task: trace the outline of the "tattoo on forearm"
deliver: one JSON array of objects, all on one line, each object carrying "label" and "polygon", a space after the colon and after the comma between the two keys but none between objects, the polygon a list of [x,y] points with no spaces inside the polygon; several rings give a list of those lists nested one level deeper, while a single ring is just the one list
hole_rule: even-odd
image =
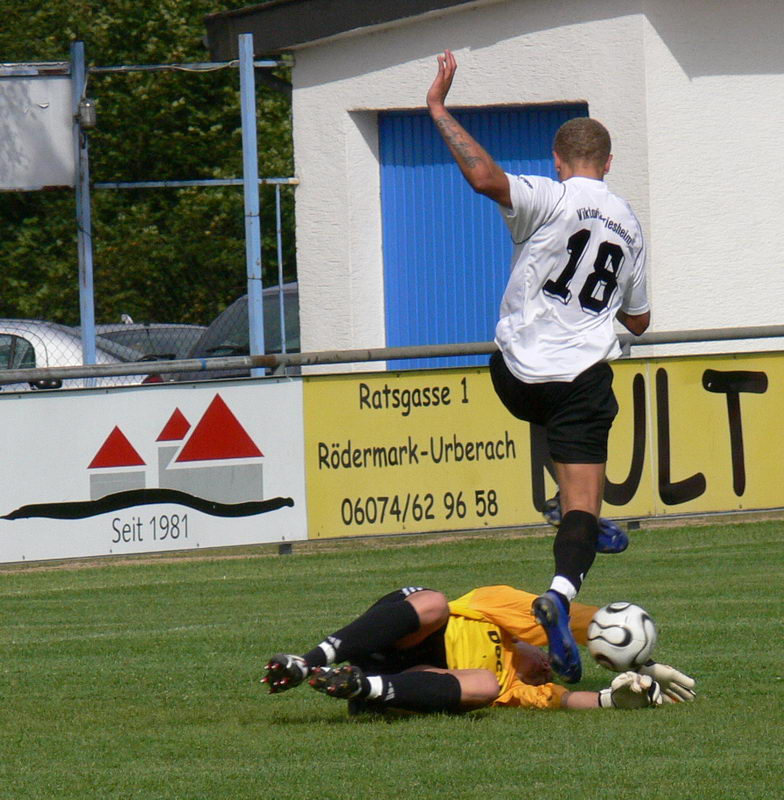
[{"label": "tattoo on forearm", "polygon": [[472,151],[472,143],[464,138],[451,120],[447,118],[442,118],[435,121],[435,122],[448,146],[454,150],[460,157],[466,166],[470,169],[482,163],[483,159]]}]

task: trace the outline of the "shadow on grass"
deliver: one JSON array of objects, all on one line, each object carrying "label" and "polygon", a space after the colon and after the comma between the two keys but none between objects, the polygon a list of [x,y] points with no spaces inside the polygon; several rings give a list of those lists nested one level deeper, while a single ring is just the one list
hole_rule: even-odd
[{"label": "shadow on grass", "polygon": [[300,713],[294,712],[276,713],[269,720],[269,724],[275,725],[296,726],[330,725],[339,724],[343,725],[370,724],[386,723],[391,724],[406,724],[424,719],[477,720],[485,718],[493,713],[492,709],[485,708],[467,712],[450,714],[446,712],[425,714],[402,710],[389,709],[384,712],[365,712],[349,715],[345,709],[338,713],[330,714]]}]

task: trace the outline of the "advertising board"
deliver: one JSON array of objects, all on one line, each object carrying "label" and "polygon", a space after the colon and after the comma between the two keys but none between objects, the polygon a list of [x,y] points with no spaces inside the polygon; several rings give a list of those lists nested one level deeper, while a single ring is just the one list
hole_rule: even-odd
[{"label": "advertising board", "polygon": [[0,412],[11,443],[0,466],[0,558],[1,562],[162,551],[306,539],[307,531],[303,459],[301,382],[277,380],[249,385],[207,382],[201,384],[19,394],[0,397]]}]

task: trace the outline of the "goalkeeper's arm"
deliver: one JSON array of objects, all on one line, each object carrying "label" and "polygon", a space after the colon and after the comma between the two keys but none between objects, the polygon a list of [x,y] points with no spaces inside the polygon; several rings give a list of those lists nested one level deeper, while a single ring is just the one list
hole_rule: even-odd
[{"label": "goalkeeper's arm", "polygon": [[617,676],[608,688],[598,692],[578,691],[568,692],[563,695],[561,701],[562,708],[575,709],[603,708],[634,709],[659,706],[663,703],[660,685],[651,677],[632,672],[626,672]]}]

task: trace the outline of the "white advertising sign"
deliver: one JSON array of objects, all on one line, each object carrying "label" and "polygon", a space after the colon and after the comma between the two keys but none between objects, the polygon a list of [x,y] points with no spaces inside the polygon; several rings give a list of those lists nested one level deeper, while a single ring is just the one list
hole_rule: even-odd
[{"label": "white advertising sign", "polygon": [[46,187],[75,186],[75,170],[73,137],[72,88],[70,77],[17,77],[0,77],[0,128],[3,132],[0,142],[0,190],[36,190]]},{"label": "white advertising sign", "polygon": [[5,432],[6,457],[0,465],[0,563],[288,541],[307,539],[301,381],[285,379],[228,383],[211,381],[199,384],[18,394],[0,397],[0,414]]}]

